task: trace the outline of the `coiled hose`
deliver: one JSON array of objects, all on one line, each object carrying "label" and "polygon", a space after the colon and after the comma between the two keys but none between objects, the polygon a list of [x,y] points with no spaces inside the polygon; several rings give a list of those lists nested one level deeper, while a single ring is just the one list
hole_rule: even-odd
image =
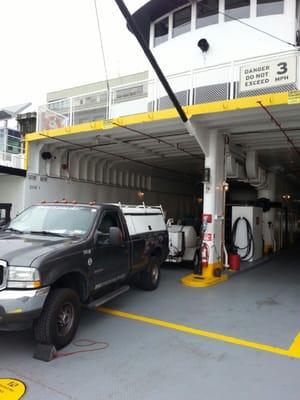
[{"label": "coiled hose", "polygon": [[[246,218],[242,217],[240,217],[234,222],[232,230],[232,246],[233,250],[237,252],[241,251],[245,251],[245,255],[241,256],[241,260],[247,260],[250,254],[252,249],[253,249],[252,254],[254,254],[254,243],[253,234],[251,226],[249,222]],[[240,247],[236,245],[236,236],[238,228],[238,226],[240,222],[244,222],[246,225],[246,237],[247,243],[245,247]]]}]

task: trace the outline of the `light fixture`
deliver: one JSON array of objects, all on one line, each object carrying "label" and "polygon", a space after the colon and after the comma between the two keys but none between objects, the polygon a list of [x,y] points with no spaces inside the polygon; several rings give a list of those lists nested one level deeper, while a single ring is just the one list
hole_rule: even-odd
[{"label": "light fixture", "polygon": [[202,176],[202,183],[209,183],[210,181],[210,168],[204,168]]},{"label": "light fixture", "polygon": [[52,159],[52,155],[51,152],[47,151],[45,151],[41,153],[41,158],[44,160],[50,160]]},{"label": "light fixture", "polygon": [[229,183],[227,182],[223,182],[223,191],[226,192],[229,190]]},{"label": "light fixture", "polygon": [[283,200],[290,200],[291,199],[291,195],[289,194],[283,194],[282,197]]},{"label": "light fixture", "polygon": [[145,193],[141,191],[139,191],[138,190],[137,195],[141,201],[142,199],[143,201]]},{"label": "light fixture", "polygon": [[204,38],[203,38],[199,40],[197,44],[199,48],[200,48],[203,53],[206,53],[208,50],[210,46],[209,45],[208,41]]}]

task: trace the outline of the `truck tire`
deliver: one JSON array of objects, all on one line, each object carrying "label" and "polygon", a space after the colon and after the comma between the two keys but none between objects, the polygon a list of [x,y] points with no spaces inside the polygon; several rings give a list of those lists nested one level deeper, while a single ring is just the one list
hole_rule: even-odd
[{"label": "truck tire", "polygon": [[159,263],[155,260],[151,260],[148,266],[145,270],[140,273],[139,278],[137,284],[141,289],[149,291],[153,291],[154,290],[158,287],[160,279],[160,267]]},{"label": "truck tire", "polygon": [[77,330],[80,318],[80,303],[79,298],[75,291],[68,288],[58,288],[50,292],[47,299],[40,317],[36,320],[35,320],[33,325],[35,338],[38,343],[54,345],[57,350],[65,346],[71,342]]}]

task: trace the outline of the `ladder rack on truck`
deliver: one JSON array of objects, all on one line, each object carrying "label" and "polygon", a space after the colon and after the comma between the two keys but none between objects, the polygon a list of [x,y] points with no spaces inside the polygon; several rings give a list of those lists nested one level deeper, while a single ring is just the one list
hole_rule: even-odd
[{"label": "ladder rack on truck", "polygon": [[144,202],[140,205],[133,205],[123,204],[120,202],[116,204],[113,204],[119,206],[122,211],[124,215],[135,212],[135,213],[140,214],[154,214],[154,213],[163,215],[164,213],[163,207],[161,205],[157,206],[146,206]]}]

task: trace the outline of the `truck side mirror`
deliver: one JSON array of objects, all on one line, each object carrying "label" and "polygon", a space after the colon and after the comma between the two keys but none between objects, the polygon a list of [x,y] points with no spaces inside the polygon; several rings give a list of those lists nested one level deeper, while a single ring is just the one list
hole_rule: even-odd
[{"label": "truck side mirror", "polygon": [[123,243],[123,235],[121,229],[117,227],[110,227],[109,232],[109,241],[111,245],[117,246],[121,246]]}]

